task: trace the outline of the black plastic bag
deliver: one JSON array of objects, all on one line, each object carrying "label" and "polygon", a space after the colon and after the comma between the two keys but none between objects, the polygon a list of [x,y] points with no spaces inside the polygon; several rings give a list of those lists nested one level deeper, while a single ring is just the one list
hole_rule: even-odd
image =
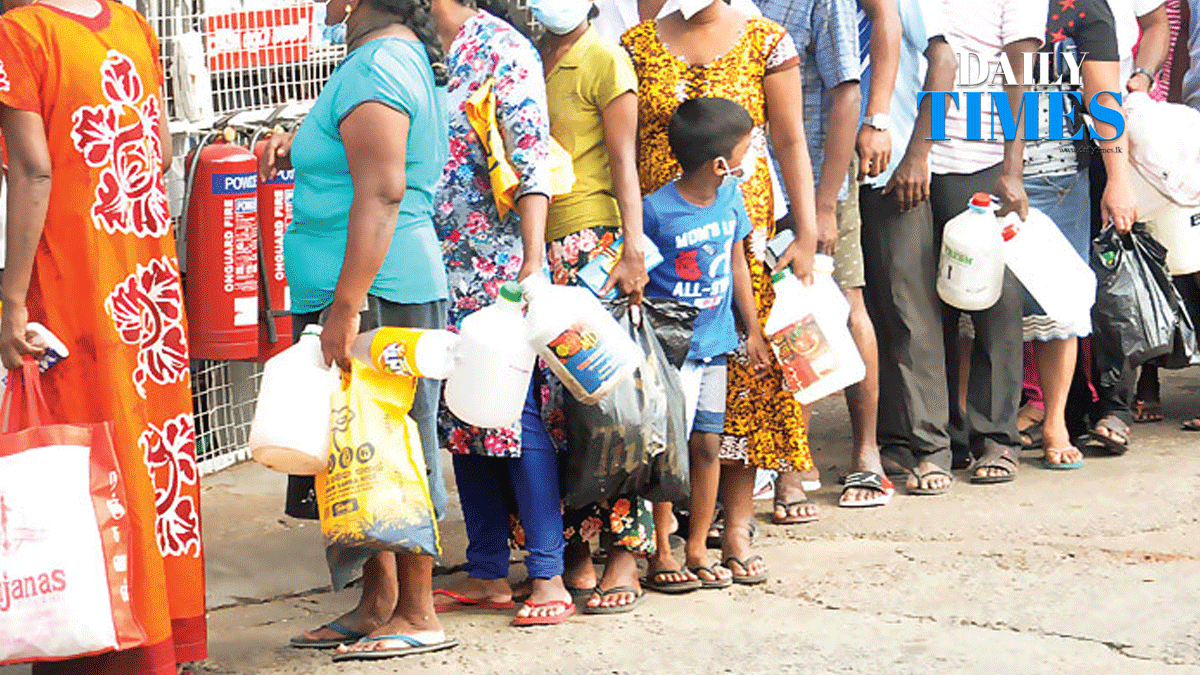
[{"label": "black plastic bag", "polygon": [[1177,306],[1177,323],[1171,352],[1148,363],[1166,369],[1181,369],[1200,364],[1200,339],[1197,334],[1197,322],[1200,318],[1200,291],[1189,277],[1177,277],[1173,279],[1173,293]]},{"label": "black plastic bag", "polygon": [[1113,344],[1119,344],[1133,367],[1172,353],[1178,321],[1178,306],[1173,284],[1165,262],[1167,250],[1138,224],[1131,233],[1122,236],[1111,226],[1105,228],[1092,243],[1092,266],[1097,276],[1097,299],[1093,312],[1094,329]]},{"label": "black plastic bag", "polygon": [[[641,305],[641,312],[651,320],[654,333],[667,357],[668,362],[678,369],[683,365],[690,350],[694,329],[694,323],[700,312],[693,304],[669,298],[657,298],[645,297]],[[605,302],[606,307],[619,320],[627,313],[629,304],[627,296],[619,299]]]},{"label": "black plastic bag", "polygon": [[640,326],[634,326],[628,310],[621,310],[620,321],[643,350],[645,360],[635,373],[597,405],[581,404],[572,397],[565,397],[564,410],[567,421],[568,450],[560,460],[560,479],[564,504],[572,510],[619,496],[639,496],[655,501],[673,502],[685,499],[690,493],[687,435],[683,393],[677,370],[668,360],[655,332],[652,319],[643,312]]}]

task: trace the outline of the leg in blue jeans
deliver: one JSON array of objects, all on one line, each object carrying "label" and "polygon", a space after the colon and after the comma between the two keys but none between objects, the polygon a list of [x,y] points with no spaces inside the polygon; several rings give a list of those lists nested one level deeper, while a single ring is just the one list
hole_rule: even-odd
[{"label": "leg in blue jeans", "polygon": [[508,468],[504,459],[469,455],[455,455],[453,459],[458,490],[468,536],[467,561],[466,569],[471,578],[487,580],[507,579],[509,562],[508,527],[507,509],[502,491],[496,487],[508,481]]},{"label": "leg in blue jeans", "polygon": [[563,574],[563,555],[565,546],[558,478],[557,455],[543,425],[532,386],[527,396],[522,418],[522,458],[509,460],[509,475],[525,534],[525,547],[528,553],[526,564],[530,579],[549,579]]}]

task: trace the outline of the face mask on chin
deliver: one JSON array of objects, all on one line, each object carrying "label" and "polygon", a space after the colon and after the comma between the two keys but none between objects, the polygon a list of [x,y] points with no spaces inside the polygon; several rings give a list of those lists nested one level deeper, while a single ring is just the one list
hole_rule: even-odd
[{"label": "face mask on chin", "polygon": [[680,12],[685,20],[689,20],[698,13],[712,4],[717,0],[679,0],[678,3]]},{"label": "face mask on chin", "polygon": [[531,12],[536,20],[551,33],[557,35],[565,35],[576,29],[587,19],[592,7],[592,2],[588,0],[535,0],[529,3]]}]

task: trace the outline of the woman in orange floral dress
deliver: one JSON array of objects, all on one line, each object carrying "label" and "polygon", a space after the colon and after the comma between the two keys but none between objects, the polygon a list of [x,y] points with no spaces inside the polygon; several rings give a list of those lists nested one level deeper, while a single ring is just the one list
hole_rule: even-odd
[{"label": "woman in orange floral dress", "polygon": [[[811,275],[816,236],[812,170],[804,138],[798,53],[784,28],[761,17],[749,17],[719,0],[700,8],[645,21],[626,32],[621,38],[639,77],[639,167],[642,193],[648,195],[677,177],[681,171],[669,148],[667,127],[680,102],[697,97],[722,97],[738,102],[750,112],[755,124],[750,151],[757,155],[757,170],[743,185],[744,203],[755,229],[745,242],[760,320],[764,325],[775,298],[766,261],[766,243],[774,234],[774,205],[767,148],[768,138],[782,169],[782,179],[797,215],[797,238],[779,263],[790,264],[802,279]],[[729,390],[721,456],[725,466],[724,483],[754,481],[754,467],[786,471],[806,471],[813,467],[801,405],[783,387],[779,367],[762,376],[755,374],[742,342],[728,364]],[[765,575],[766,565],[750,553],[750,512],[726,503],[726,541],[722,557],[748,563],[733,569],[735,577]],[[777,494],[777,501],[799,505],[803,492],[796,495]]]},{"label": "woman in orange floral dress", "polygon": [[198,482],[190,388],[188,344],[176,250],[162,172],[170,143],[161,101],[162,77],[156,37],[143,17],[122,4],[100,0],[45,0],[0,14],[0,124],[7,147],[10,189],[0,351],[5,367],[19,365],[22,355],[39,353],[26,332],[27,321],[41,322],[70,348],[70,356],[41,376],[46,397],[57,423],[113,422],[115,447],[127,489],[132,523],[130,593],[136,616],[149,637],[145,647],[35,666],[34,674],[73,673],[92,675],[175,675],[181,664],[206,658],[206,628]]}]

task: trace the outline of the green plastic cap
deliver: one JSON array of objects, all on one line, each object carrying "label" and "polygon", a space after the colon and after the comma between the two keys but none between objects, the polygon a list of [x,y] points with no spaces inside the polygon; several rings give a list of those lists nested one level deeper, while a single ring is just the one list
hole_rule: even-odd
[{"label": "green plastic cap", "polygon": [[521,303],[524,297],[523,290],[518,282],[509,280],[501,286],[499,293],[499,297],[504,300],[515,303]]},{"label": "green plastic cap", "polygon": [[785,268],[773,273],[771,277],[773,283],[778,283],[786,278],[791,273],[791,269]]}]

